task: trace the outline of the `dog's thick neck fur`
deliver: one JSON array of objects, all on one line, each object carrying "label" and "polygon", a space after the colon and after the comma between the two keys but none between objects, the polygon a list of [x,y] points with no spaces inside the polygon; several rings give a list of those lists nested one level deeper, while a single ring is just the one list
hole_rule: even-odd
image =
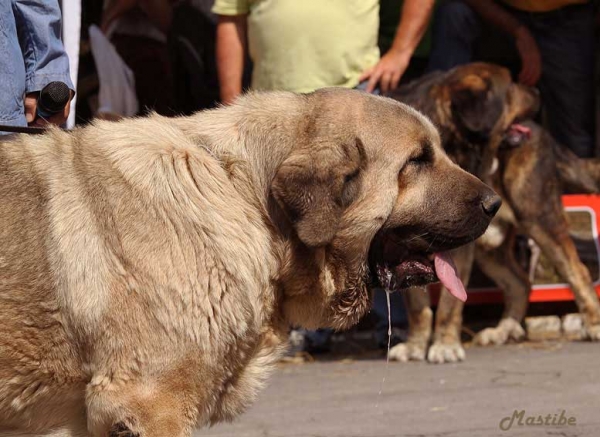
[{"label": "dog's thick neck fur", "polygon": [[[235,105],[199,113],[190,117],[185,117],[173,120],[192,142],[208,149],[218,158],[228,161],[242,161],[251,167],[250,171],[255,179],[261,192],[256,194],[262,199],[268,199],[270,186],[278,168],[290,153],[295,144],[289,140],[302,132],[302,125],[299,120],[308,120],[308,106],[303,104],[307,97],[281,92],[283,93],[256,94],[239,98]],[[270,126],[265,138],[264,126]],[[263,147],[264,144],[269,144],[269,147]]]},{"label": "dog's thick neck fur", "polygon": [[[330,271],[331,258],[336,256],[327,248],[309,249],[301,243],[293,231],[291,224],[270,193],[271,184],[282,163],[291,153],[293,149],[317,128],[313,123],[315,109],[309,105],[310,95],[299,96],[294,94],[283,93],[256,94],[238,99],[235,105],[201,113],[175,120],[178,127],[194,142],[200,147],[206,148],[229,169],[232,183],[242,183],[245,177],[255,178],[248,186],[247,192],[254,186],[257,204],[264,213],[268,226],[276,227],[277,231],[272,233],[277,249],[278,269],[285,281],[277,286],[278,303],[283,306],[283,311],[288,317],[287,323],[308,327],[323,326],[324,318],[341,329],[356,322],[367,308],[353,307],[352,303],[366,300],[348,298],[346,302],[332,302],[328,305],[322,304],[329,301],[335,290],[346,286],[350,287],[348,293],[364,294],[368,291],[361,288],[354,289],[352,284],[334,283],[333,276],[343,277],[347,275]],[[361,265],[353,282],[362,282],[366,273]],[[350,260],[344,267],[353,272],[356,266]],[[332,314],[323,314],[323,308],[332,308]],[[345,264],[339,257],[336,261],[338,268]],[[265,133],[262,127],[266,125],[271,128]],[[328,289],[321,289],[323,283],[329,284]],[[340,311],[339,322],[336,318],[336,310]],[[323,277],[330,277],[328,281],[317,280]],[[291,306],[296,311],[286,311]],[[306,255],[298,258],[298,253]],[[316,277],[313,272],[321,272]]]}]

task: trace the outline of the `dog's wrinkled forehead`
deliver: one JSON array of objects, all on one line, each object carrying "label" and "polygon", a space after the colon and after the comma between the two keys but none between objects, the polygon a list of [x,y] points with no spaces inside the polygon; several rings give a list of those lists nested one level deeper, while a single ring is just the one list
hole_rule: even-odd
[{"label": "dog's wrinkled forehead", "polygon": [[306,126],[313,139],[321,137],[358,138],[366,145],[367,156],[382,147],[398,147],[407,141],[421,142],[426,140],[436,146],[440,145],[439,133],[427,117],[409,106],[389,98],[372,95],[365,92],[353,90],[333,89],[320,89],[311,95],[316,99],[313,111],[313,116]]},{"label": "dog's wrinkled forehead", "polygon": [[450,79],[451,88],[469,90],[475,93],[489,92],[502,93],[506,91],[511,82],[511,77],[509,72],[506,68],[484,63],[473,63],[463,67],[459,67],[454,70],[454,78]]},{"label": "dog's wrinkled forehead", "polygon": [[429,144],[433,147],[442,147],[438,131],[430,120],[424,115],[406,104],[387,98],[373,96],[372,100],[366,104],[364,110],[366,115],[363,119],[364,124],[361,129],[366,137],[370,137],[383,147],[405,148],[410,144]]}]

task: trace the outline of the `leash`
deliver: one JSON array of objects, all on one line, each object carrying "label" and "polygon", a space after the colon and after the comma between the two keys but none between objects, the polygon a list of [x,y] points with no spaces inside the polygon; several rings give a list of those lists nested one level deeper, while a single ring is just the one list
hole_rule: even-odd
[{"label": "leash", "polygon": [[20,133],[29,134],[41,134],[45,133],[48,129],[43,127],[32,127],[16,126],[4,125],[0,125],[0,132]]}]

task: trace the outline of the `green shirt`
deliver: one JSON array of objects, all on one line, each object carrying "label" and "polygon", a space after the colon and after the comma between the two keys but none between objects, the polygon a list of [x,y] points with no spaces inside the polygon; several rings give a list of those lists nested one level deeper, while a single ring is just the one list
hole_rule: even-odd
[{"label": "green shirt", "polygon": [[379,0],[216,0],[213,12],[220,15],[248,15],[248,39],[250,56],[253,61],[252,89],[261,90],[286,90],[298,92],[309,92],[319,88],[333,86],[353,87],[358,84],[361,73],[379,61],[379,50],[377,45],[379,22]]}]

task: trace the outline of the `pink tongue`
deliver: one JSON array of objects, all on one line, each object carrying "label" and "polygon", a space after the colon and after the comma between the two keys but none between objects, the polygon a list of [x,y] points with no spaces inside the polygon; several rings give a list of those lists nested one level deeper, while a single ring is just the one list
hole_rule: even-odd
[{"label": "pink tongue", "polygon": [[448,252],[434,253],[434,261],[436,273],[441,282],[450,292],[456,298],[464,302],[467,300],[467,295],[463,284],[457,274],[456,267],[451,256]]},{"label": "pink tongue", "polygon": [[530,138],[531,134],[531,129],[523,125],[516,123],[515,123],[510,126],[511,130],[513,130],[527,137],[528,138]]}]

